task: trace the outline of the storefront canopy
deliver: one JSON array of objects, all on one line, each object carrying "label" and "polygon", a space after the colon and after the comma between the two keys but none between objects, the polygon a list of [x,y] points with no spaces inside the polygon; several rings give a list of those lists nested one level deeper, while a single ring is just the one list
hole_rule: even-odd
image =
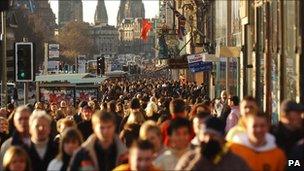
[{"label": "storefront canopy", "polygon": [[216,57],[240,57],[241,47],[232,47],[226,46],[222,46],[218,48],[217,47],[216,53]]},{"label": "storefront canopy", "polygon": [[96,75],[88,73],[84,73],[80,74],[60,74],[44,75],[36,76],[36,81],[39,82],[58,82],[76,84],[93,84],[97,83],[98,84],[104,81],[108,77],[100,77]]}]

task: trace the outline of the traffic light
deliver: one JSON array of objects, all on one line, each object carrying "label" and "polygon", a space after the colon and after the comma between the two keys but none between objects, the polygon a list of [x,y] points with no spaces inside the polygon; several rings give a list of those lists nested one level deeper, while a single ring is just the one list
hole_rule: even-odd
[{"label": "traffic light", "polygon": [[0,11],[5,11],[9,9],[9,0],[0,0]]},{"label": "traffic light", "polygon": [[27,82],[34,81],[34,64],[33,43],[29,42],[19,42],[15,44],[15,64],[16,68],[15,69],[16,77],[16,81],[19,82]]},{"label": "traffic light", "polygon": [[97,75],[101,75],[105,74],[105,58],[103,57],[97,57]]}]

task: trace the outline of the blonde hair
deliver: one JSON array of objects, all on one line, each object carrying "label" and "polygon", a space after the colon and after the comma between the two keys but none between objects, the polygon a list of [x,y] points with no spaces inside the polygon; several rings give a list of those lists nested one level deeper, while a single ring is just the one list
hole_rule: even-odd
[{"label": "blonde hair", "polygon": [[161,131],[156,122],[152,121],[153,120],[149,120],[145,122],[144,122],[140,129],[139,135],[140,139],[146,140],[147,138],[147,136],[148,132],[153,131],[156,135],[157,133],[157,136],[161,137]]},{"label": "blonde hair", "polygon": [[137,124],[141,124],[145,122],[145,119],[143,114],[139,111],[132,111],[129,116],[128,121],[127,119],[127,124],[135,124],[133,123]]},{"label": "blonde hair", "polygon": [[76,123],[72,120],[67,118],[63,118],[59,120],[58,119],[56,126],[58,132],[60,133],[60,126],[63,125],[66,127],[64,128],[75,127],[76,127]]},{"label": "blonde hair", "polygon": [[29,119],[29,122],[30,124],[34,122],[34,121],[39,119],[42,118],[46,120],[48,120],[46,121],[50,124],[48,125],[51,125],[52,120],[51,116],[46,113],[45,111],[41,110],[35,110],[31,115]]},{"label": "blonde hair", "polygon": [[5,170],[9,170],[9,166],[14,158],[19,157],[23,157],[23,158],[26,163],[26,169],[27,171],[30,170],[30,162],[29,157],[25,150],[20,147],[16,146],[11,146],[5,153],[3,159],[3,169]]},{"label": "blonde hair", "polygon": [[146,111],[146,115],[149,117],[153,116],[154,113],[157,113],[158,108],[155,102],[154,101],[150,101],[147,106],[145,110]]}]

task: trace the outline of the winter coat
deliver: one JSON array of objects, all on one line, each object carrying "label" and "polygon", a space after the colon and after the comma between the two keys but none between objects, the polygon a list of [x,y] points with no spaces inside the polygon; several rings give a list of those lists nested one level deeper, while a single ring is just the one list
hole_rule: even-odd
[{"label": "winter coat", "polygon": [[225,148],[227,148],[227,152],[222,156],[218,163],[214,163],[214,161],[211,161],[201,156],[201,148],[199,147],[192,150],[183,155],[177,164],[175,168],[175,170],[192,170],[203,171],[216,170],[223,171],[227,170],[228,171],[232,170],[235,171],[249,171],[249,167],[248,166],[244,160],[238,156],[232,153],[229,149],[229,143],[225,144]]},{"label": "winter coat", "polygon": [[256,147],[252,145],[249,141],[247,134],[239,134],[233,138],[232,144],[231,144],[230,148],[233,152],[239,156],[244,159],[250,168],[250,169],[255,171],[258,170],[280,171],[284,170],[286,163],[286,158],[283,151],[277,147],[274,141],[268,136],[266,136],[266,144],[260,147]]},{"label": "winter coat", "polygon": [[297,142],[303,138],[304,138],[304,130],[302,126],[302,129],[292,130],[288,129],[283,123],[279,122],[278,124],[272,127],[272,132],[276,138],[276,142],[278,146],[284,150],[286,155],[289,155],[291,149],[295,146]]},{"label": "winter coat", "polygon": [[57,155],[58,151],[58,149],[57,144],[56,144],[51,140],[50,139],[47,145],[46,151],[43,158],[41,159],[35,147],[34,143],[31,144],[30,148],[26,149],[28,153],[29,157],[32,162],[31,163],[31,167],[33,171],[38,171],[47,170],[47,168],[51,160]]},{"label": "winter coat", "polygon": [[[98,161],[96,152],[94,147],[97,140],[98,140],[95,134],[93,134],[82,144],[80,149],[74,154],[70,162],[70,164],[68,170],[71,171],[85,170],[88,171],[98,171],[99,169]],[[124,144],[120,141],[118,137],[114,137],[114,143],[116,144],[117,152],[117,156],[116,161],[117,165],[120,159],[120,158],[127,150]]]}]

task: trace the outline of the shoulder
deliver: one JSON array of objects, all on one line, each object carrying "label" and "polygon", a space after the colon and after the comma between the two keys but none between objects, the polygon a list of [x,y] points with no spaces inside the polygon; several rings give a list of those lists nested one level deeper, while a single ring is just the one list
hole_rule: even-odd
[{"label": "shoulder", "polygon": [[3,142],[3,144],[1,146],[1,153],[4,153],[12,144],[13,137],[12,139],[12,137]]},{"label": "shoulder", "polygon": [[114,171],[130,171],[131,170],[129,165],[127,164],[124,164],[120,165],[113,170]]},{"label": "shoulder", "polygon": [[48,166],[47,170],[49,171],[60,170],[63,164],[63,162],[62,161],[57,159],[58,158],[54,158],[50,163]]}]

